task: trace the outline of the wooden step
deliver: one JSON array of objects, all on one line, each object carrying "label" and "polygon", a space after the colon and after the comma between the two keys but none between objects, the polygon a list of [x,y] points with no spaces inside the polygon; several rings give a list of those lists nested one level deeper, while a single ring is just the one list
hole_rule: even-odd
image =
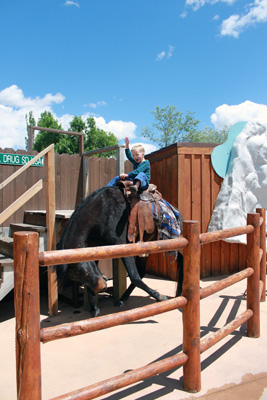
[{"label": "wooden step", "polygon": [[46,226],[46,212],[40,210],[39,212],[37,211],[24,211],[24,217],[23,222],[27,224],[34,224],[40,226]]},{"label": "wooden step", "polygon": [[18,231],[32,231],[40,233],[38,234],[42,234],[46,233],[46,227],[37,225],[22,223],[13,223],[11,224],[10,225],[10,237],[11,235],[13,238],[13,234]]},{"label": "wooden step", "polygon": [[[24,211],[24,217],[23,222],[29,224],[33,224],[42,226],[46,226],[46,211],[44,210],[28,210]],[[68,220],[72,214],[74,210],[57,210],[55,211],[56,221],[59,222],[62,220]]]},{"label": "wooden step", "polygon": [[20,232],[25,231],[37,232],[39,235],[39,251],[43,251],[46,250],[46,240],[47,240],[46,236],[47,228],[43,226],[29,224],[21,223],[12,223],[14,224],[10,224],[10,234],[13,238],[14,233],[20,231]]},{"label": "wooden step", "polygon": [[5,256],[11,258],[13,258],[13,238],[7,237],[0,237],[0,253]]},{"label": "wooden step", "polygon": [[13,260],[1,254],[0,255],[0,302],[14,287],[14,265]]},{"label": "wooden step", "polygon": [[[62,233],[69,219],[74,211],[75,210],[56,210],[55,212],[56,226],[56,243],[58,244],[62,235]],[[46,226],[46,211],[44,210],[28,210],[24,212],[24,223],[28,224],[32,224],[40,226]]]}]

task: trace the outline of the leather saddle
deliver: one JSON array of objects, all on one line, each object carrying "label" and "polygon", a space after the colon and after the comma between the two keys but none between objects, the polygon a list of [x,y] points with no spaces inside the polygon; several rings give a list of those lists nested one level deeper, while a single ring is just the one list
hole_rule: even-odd
[{"label": "leather saddle", "polygon": [[157,191],[157,186],[153,184],[149,184],[148,190],[138,193],[136,197],[132,197],[129,189],[132,184],[133,186],[133,181],[119,181],[117,185],[123,189],[126,198],[129,203],[131,208],[129,216],[128,239],[130,243],[135,243],[137,237],[139,234],[139,241],[142,242],[144,237],[144,231],[148,234],[154,233],[157,228],[153,217],[152,204],[153,202],[154,210],[155,214],[159,216],[160,208],[159,201],[162,197],[161,193]]}]

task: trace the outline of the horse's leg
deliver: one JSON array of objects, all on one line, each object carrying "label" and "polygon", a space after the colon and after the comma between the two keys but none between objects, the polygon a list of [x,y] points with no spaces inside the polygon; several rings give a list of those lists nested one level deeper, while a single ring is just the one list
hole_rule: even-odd
[{"label": "horse's leg", "polygon": [[178,280],[177,285],[176,296],[180,296],[182,295],[183,281],[183,255],[179,252],[178,251],[177,260],[177,264],[178,274],[177,272]]},{"label": "horse's leg", "polygon": [[84,307],[86,310],[90,309],[90,313],[92,317],[96,317],[100,314],[100,310],[97,305],[96,296],[96,294],[87,286],[85,286],[84,289],[85,293],[84,294]]},{"label": "horse's leg", "polygon": [[128,273],[128,275],[133,285],[145,291],[146,292],[157,301],[160,301],[167,300],[167,297],[152,289],[147,286],[142,280],[138,272],[134,257],[125,257],[127,258],[122,258],[122,260]]},{"label": "horse's leg", "polygon": [[136,286],[132,283],[131,282],[129,286],[126,290],[121,297],[115,304],[116,306],[123,307],[125,303],[128,299],[131,294],[135,288]]},{"label": "horse's leg", "polygon": [[[136,259],[135,261],[139,275],[142,280],[145,275],[146,271],[146,267],[147,257],[146,258],[142,257],[136,257]],[[131,294],[135,288],[136,286],[135,284],[131,283],[127,289],[123,294],[120,299],[116,302],[116,305],[121,307],[125,305],[124,304],[128,299]]]}]

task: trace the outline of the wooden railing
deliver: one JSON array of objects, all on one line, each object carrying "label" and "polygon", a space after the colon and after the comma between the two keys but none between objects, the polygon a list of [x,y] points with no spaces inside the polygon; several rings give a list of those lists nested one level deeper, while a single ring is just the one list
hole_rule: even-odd
[{"label": "wooden railing", "polygon": [[28,129],[28,149],[30,152],[33,148],[33,138],[34,132],[35,130],[61,134],[74,136],[78,136],[79,138],[79,153],[81,156],[84,150],[84,133],[82,132],[77,132],[67,131],[49,128],[36,126],[29,126]]},{"label": "wooden railing", "polygon": [[118,145],[110,146],[90,151],[82,153],[83,157],[83,196],[86,197],[89,195],[89,168],[88,157],[106,152],[110,152],[111,151],[116,150],[116,175],[119,175],[124,172],[124,151],[125,147],[124,145],[120,145],[116,144]]},{"label": "wooden railing", "polygon": [[[16,178],[42,157],[45,157],[46,177],[44,183],[42,178],[25,192],[0,214],[0,224],[1,224],[41,190],[45,187],[46,199],[46,216],[47,238],[47,250],[56,250],[55,212],[55,167],[54,148],[54,144],[52,144],[42,151],[26,164],[19,169],[0,184],[0,190],[2,189]],[[50,315],[56,315],[58,311],[57,288],[57,282],[55,269],[51,266],[48,270],[48,306]]]},{"label": "wooden railing", "polygon": [[[58,397],[54,399],[92,399],[179,366],[183,365],[183,382],[185,390],[192,392],[201,391],[201,373],[200,354],[212,346],[247,321],[247,336],[252,337],[260,337],[260,299],[264,286],[260,285],[262,260],[265,260],[264,271],[264,282],[266,271],[266,248],[259,248],[266,230],[260,229],[264,222],[265,209],[256,214],[248,214],[246,226],[222,231],[200,234],[199,221],[184,221],[184,238],[153,242],[68,250],[38,252],[38,238],[36,233],[27,233],[19,232],[14,235],[15,271],[15,296],[17,371],[17,387],[18,399],[41,399],[41,368],[40,343],[96,331],[137,320],[182,307],[183,313],[183,351],[176,355],[109,379]],[[40,329],[39,285],[38,280],[39,265],[44,266],[138,255],[145,253],[160,253],[183,248],[184,262],[184,277],[183,296],[139,308],[97,318]],[[200,290],[200,245],[247,233],[247,268],[242,271]],[[207,337],[200,340],[200,300],[246,278],[247,280],[247,309],[228,324]]]}]

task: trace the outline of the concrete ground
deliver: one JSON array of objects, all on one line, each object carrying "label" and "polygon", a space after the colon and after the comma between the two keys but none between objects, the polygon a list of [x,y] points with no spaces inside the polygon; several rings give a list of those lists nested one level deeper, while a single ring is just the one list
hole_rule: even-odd
[{"label": "concrete ground", "polygon": [[[139,367],[172,355],[182,351],[182,314],[180,309],[169,312],[125,325],[74,337],[41,344],[42,380],[43,399],[49,399]],[[189,399],[222,400],[267,400],[267,302],[260,304],[261,330],[261,337],[257,339],[247,338],[244,325],[201,355],[201,375],[202,387],[200,392],[192,394],[184,391],[182,383],[183,368],[179,367],[175,369],[101,397],[99,399],[114,400],[124,399],[129,400],[185,400]],[[221,327],[246,309],[245,280],[201,301],[201,336],[206,335]],[[15,325],[12,299],[0,303],[0,344],[1,348],[0,367],[0,400],[16,400],[15,353]],[[60,311],[58,317],[48,317],[46,296],[41,296],[41,326],[46,327],[91,317],[82,307],[75,309],[60,301],[59,305]],[[145,281],[151,287],[171,297],[175,294],[175,282],[149,276]],[[135,289],[125,308],[130,309],[154,302],[142,291]],[[122,311],[113,306],[112,298],[108,295],[101,295],[99,302],[102,315]],[[205,287],[215,280],[206,279],[201,281],[201,287]]]}]

